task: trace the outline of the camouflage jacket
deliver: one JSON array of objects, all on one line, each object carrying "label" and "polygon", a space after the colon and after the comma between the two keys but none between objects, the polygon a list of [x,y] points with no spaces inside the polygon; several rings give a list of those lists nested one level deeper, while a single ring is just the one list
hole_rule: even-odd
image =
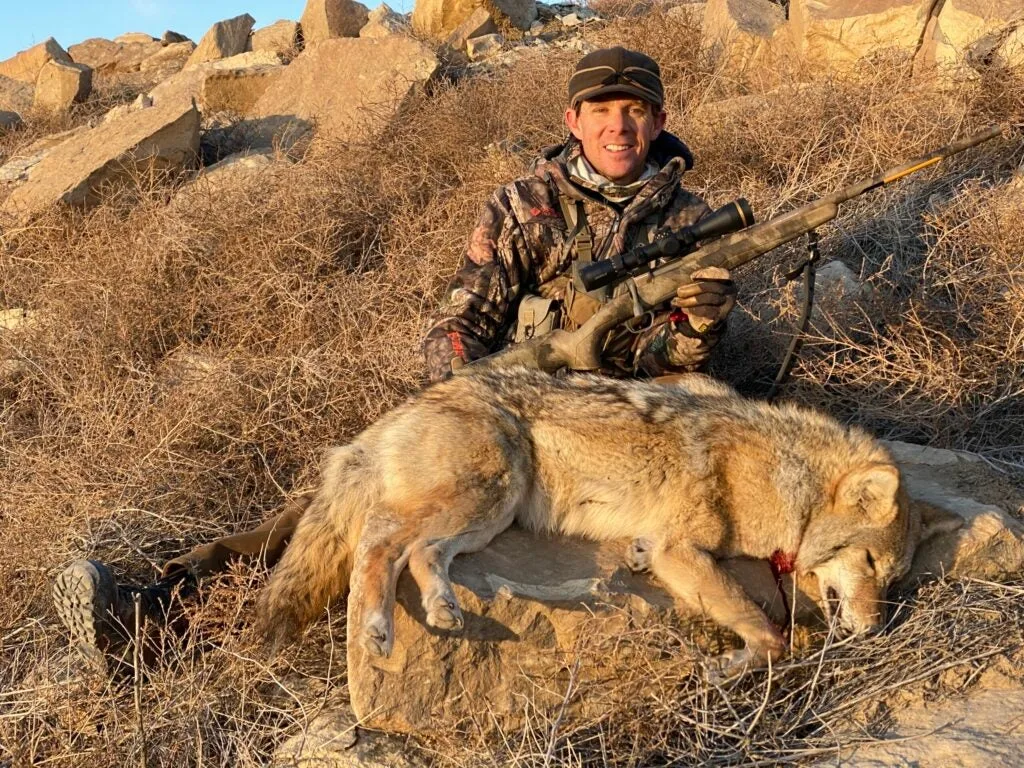
[{"label": "camouflage jacket", "polygon": [[[546,150],[534,165],[534,173],[499,188],[491,197],[469,239],[465,257],[448,290],[439,312],[430,319],[423,345],[429,379],[436,382],[450,375],[455,358],[466,362],[482,357],[510,342],[514,330],[519,300],[526,294],[542,294],[549,298],[564,299],[568,271],[578,256],[576,242],[561,211],[560,194],[573,203],[581,200],[592,236],[595,261],[650,241],[656,229],[690,225],[711,210],[703,200],[682,188],[681,179],[691,163],[688,149],[675,136],[664,132],[653,142],[649,158],[659,166],[658,172],[625,205],[617,205],[570,180],[565,165],[582,152],[576,139]],[[719,326],[699,337],[683,318],[666,306],[647,319],[642,331],[622,327],[608,334],[602,357],[607,373],[620,376],[652,376],[699,369],[706,362],[723,329]]]}]

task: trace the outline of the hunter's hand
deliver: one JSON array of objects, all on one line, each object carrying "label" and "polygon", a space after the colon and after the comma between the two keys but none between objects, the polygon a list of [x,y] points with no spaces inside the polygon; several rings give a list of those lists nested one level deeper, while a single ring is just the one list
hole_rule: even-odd
[{"label": "hunter's hand", "polygon": [[727,269],[711,266],[696,271],[691,274],[692,282],[679,287],[671,304],[685,312],[691,327],[699,333],[703,333],[716,324],[724,320],[735,305],[737,290]]}]

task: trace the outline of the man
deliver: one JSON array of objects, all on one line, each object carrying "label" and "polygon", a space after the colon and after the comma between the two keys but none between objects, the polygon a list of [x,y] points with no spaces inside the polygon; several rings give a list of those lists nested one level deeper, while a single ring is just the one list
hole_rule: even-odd
[{"label": "man", "polygon": [[[618,47],[595,51],[580,60],[571,78],[565,120],[571,134],[565,144],[547,150],[535,164],[533,174],[499,188],[485,206],[443,308],[425,335],[424,351],[431,382],[449,377],[455,369],[504,345],[558,327],[573,329],[583,323],[610,295],[605,291],[587,293],[577,289],[572,279],[575,265],[606,257],[651,241],[658,229],[691,225],[710,210],[705,203],[682,187],[681,178],[692,162],[687,147],[665,130],[664,92],[658,64],[643,54]],[[96,561],[78,560],[58,575],[53,588],[56,611],[82,653],[95,660],[127,646],[137,598],[146,617],[164,617],[174,589],[190,592],[202,577],[224,571],[232,560],[263,558],[269,566],[278,559],[311,497],[302,493],[279,514],[256,529],[219,539],[165,564],[160,581],[143,588],[117,584],[108,567]],[[724,330],[725,319],[735,303],[735,290],[726,270],[709,268],[693,275],[696,281],[681,288],[671,303],[608,335],[603,351],[604,372],[618,376],[660,376],[702,368]]]},{"label": "man", "polygon": [[[573,265],[607,257],[650,241],[658,229],[690,225],[709,211],[707,204],[681,186],[682,175],[692,162],[687,147],[663,129],[666,119],[663,88],[657,63],[643,54],[618,47],[595,51],[580,60],[569,82],[569,103],[564,117],[571,134],[565,144],[547,149],[535,164],[533,174],[496,190],[472,233],[464,262],[448,293],[446,311],[427,332],[424,348],[431,381],[441,380],[454,369],[505,344],[528,336],[533,324],[548,323],[540,329],[579,327],[607,298],[606,292],[582,293],[572,281]],[[696,282],[681,288],[672,304],[608,335],[604,349],[605,373],[623,376],[657,376],[702,368],[724,330],[725,318],[735,303],[735,291],[726,270],[710,268],[695,274]]]}]

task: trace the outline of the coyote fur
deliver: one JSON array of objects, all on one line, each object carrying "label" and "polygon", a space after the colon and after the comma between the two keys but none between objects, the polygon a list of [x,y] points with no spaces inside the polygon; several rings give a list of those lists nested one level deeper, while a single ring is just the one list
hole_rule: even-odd
[{"label": "coyote fur", "polygon": [[907,500],[898,469],[888,451],[865,432],[808,409],[746,400],[729,387],[701,375],[684,376],[672,384],[608,379],[586,375],[557,377],[524,368],[455,378],[429,388],[377,421],[347,446],[331,449],[322,468],[322,483],[260,599],[256,628],[275,646],[289,639],[350,588],[348,638],[374,655],[389,656],[394,643],[395,581],[406,566],[419,586],[428,625],[455,632],[464,622],[447,571],[456,554],[478,551],[514,522],[534,531],[633,541],[624,556],[635,569],[650,569],[676,599],[736,633],[746,646],[716,659],[715,669],[727,674],[780,657],[786,645],[778,628],[716,561],[739,556],[768,559],[783,553],[799,575],[816,574],[825,615],[846,633],[876,632],[884,624],[886,589],[908,570],[922,522]]}]

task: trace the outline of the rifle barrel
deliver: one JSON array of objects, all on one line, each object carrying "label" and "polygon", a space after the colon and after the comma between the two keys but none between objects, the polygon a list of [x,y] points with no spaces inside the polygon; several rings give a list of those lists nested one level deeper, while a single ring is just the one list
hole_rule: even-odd
[{"label": "rifle barrel", "polygon": [[852,184],[828,197],[829,201],[839,204],[847,201],[866,192],[896,181],[912,173],[937,163],[941,160],[1003,134],[1003,126],[993,125],[980,132],[939,148],[927,154],[903,163],[866,180]]}]

